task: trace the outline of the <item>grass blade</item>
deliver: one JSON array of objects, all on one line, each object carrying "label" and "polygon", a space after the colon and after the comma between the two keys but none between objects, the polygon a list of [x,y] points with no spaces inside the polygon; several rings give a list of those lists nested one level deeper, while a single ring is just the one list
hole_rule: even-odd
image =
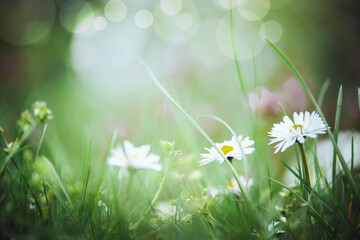
[{"label": "grass blade", "polygon": [[323,100],[326,92],[330,84],[330,80],[328,79],[327,79],[322,86],[320,90],[320,91],[318,99],[318,104],[321,109],[323,101]]},{"label": "grass blade", "polygon": [[359,112],[360,110],[360,89],[358,86],[358,102]]},{"label": "grass blade", "polygon": [[83,174],[83,186],[82,197],[82,201],[81,208],[79,214],[81,217],[84,208],[85,200],[86,193],[88,185],[90,173],[90,166],[89,161],[90,163],[91,148],[92,144],[92,140],[90,140],[88,152],[88,154],[85,162]]},{"label": "grass blade", "polygon": [[70,205],[72,210],[74,210],[74,208],[71,200],[70,199],[70,198],[67,192],[58,175],[55,169],[50,161],[45,157],[44,158],[45,162],[47,163],[55,177],[58,182]]},{"label": "grass blade", "polygon": [[41,146],[46,132],[47,126],[47,122],[44,126],[43,130],[39,143],[37,147],[35,158],[34,160],[36,161],[37,157],[38,158]]},{"label": "grass blade", "polygon": [[[268,39],[266,39],[266,41],[270,46],[280,57],[286,64],[294,74],[297,79],[298,80],[313,103],[316,109],[316,110],[324,122],[325,126],[326,126],[329,137],[333,144],[341,164],[344,171],[345,175],[349,182],[352,190],[358,201],[359,199],[360,201],[360,196],[359,192],[356,187],[354,180],[347,165],[343,156],[337,144],[328,124],[320,108],[312,94],[306,83],[301,76],[294,66],[280,49],[273,43]],[[358,90],[359,96],[359,105],[360,103],[360,90]]]},{"label": "grass blade", "polygon": [[242,155],[244,159],[244,168],[245,172],[246,182],[248,185],[248,165],[247,158],[245,154],[241,144],[238,138],[238,137],[232,128],[224,121],[218,117],[217,116],[209,115],[202,115],[199,117],[210,118],[220,122],[221,123],[228,128],[228,129],[232,134],[236,140],[237,143],[240,149]]},{"label": "grass blade", "polygon": [[235,41],[234,32],[233,15],[232,4],[232,0],[230,3],[230,22],[229,20],[230,26],[230,33],[231,43],[234,60],[237,75],[239,82],[240,89],[243,95],[244,96],[245,96],[246,90],[245,86],[244,81],[241,74],[239,61],[238,59],[236,46]]},{"label": "grass blade", "polygon": [[351,174],[355,173],[354,172],[354,137],[352,137],[351,146]]},{"label": "grass blade", "polygon": [[[125,44],[124,45],[127,49],[134,57],[138,62],[146,71],[151,79],[163,93],[172,103],[197,130],[202,134],[209,143],[213,146],[228,165],[231,169],[235,178],[238,183],[239,187],[241,187],[241,183],[238,175],[235,169],[232,165],[226,158],[221,150],[217,147],[215,143],[191,116],[178,104],[161,84],[158,80],[154,73],[152,71],[142,59],[129,45]],[[243,194],[245,201],[251,204],[251,202],[244,190]]]},{"label": "grass blade", "polygon": [[[342,102],[343,91],[342,90],[342,86],[340,86],[338,95],[336,113],[335,120],[334,133],[334,137],[337,144],[338,142],[338,135],[340,119]],[[334,147],[333,154],[333,161],[332,176],[332,180],[333,190],[335,193],[335,188],[336,182],[335,184],[336,172],[336,152]]]},{"label": "grass blade", "polygon": [[292,189],[289,187],[274,179],[270,178],[269,178],[265,176],[267,178],[271,181],[279,185],[288,190],[293,194],[300,200],[310,209],[307,209],[312,211],[311,213],[315,215],[317,217],[314,217],[318,222],[324,226],[326,226],[326,228],[330,233],[334,235],[335,234],[334,231],[331,226],[328,225],[321,217],[321,215],[311,206],[307,204],[309,203]]},{"label": "grass blade", "polygon": [[0,166],[0,171],[2,174],[6,166],[12,157],[17,153],[21,146],[24,142],[31,134],[34,130],[37,124],[33,124],[27,132],[23,134],[19,141],[17,143],[12,149],[8,155],[6,157],[4,161],[3,160]]},{"label": "grass blade", "polygon": [[[306,183],[306,180],[305,180],[299,175],[288,165],[284,162],[285,161],[280,160],[289,171],[297,178],[298,178],[301,183],[306,187],[308,192],[312,194],[310,195],[314,194],[319,197],[319,198],[322,202],[324,206],[328,208],[332,213],[334,212],[332,208],[330,208],[330,207],[318,193]],[[310,201],[310,197],[308,201],[309,203]],[[316,183],[318,183],[317,181]],[[315,185],[314,186],[315,188]]]}]

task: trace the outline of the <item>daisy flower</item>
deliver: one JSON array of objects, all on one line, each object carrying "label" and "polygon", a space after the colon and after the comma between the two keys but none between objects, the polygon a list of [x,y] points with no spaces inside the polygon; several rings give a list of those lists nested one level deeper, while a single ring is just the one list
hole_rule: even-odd
[{"label": "daisy flower", "polygon": [[151,169],[157,171],[161,171],[162,167],[159,163],[160,157],[157,155],[150,153],[150,145],[143,145],[139,147],[136,147],[128,141],[126,139],[124,142],[124,149],[120,146],[116,147],[111,153],[111,155],[108,159],[107,164],[120,167],[119,178],[121,178],[125,175],[127,175],[130,169]]},{"label": "daisy flower", "polygon": [[[233,178],[229,183],[227,187],[229,191],[238,195],[241,195],[241,191],[239,186],[235,178]],[[239,179],[241,183],[243,186],[247,186],[249,188],[253,185],[254,181],[254,179],[253,178],[249,178],[247,183],[245,176],[240,176]]]},{"label": "daisy flower", "polygon": [[293,116],[294,120],[293,122],[288,116],[283,116],[283,122],[274,125],[270,133],[268,133],[270,137],[272,137],[269,144],[278,143],[275,147],[276,148],[275,153],[276,153],[281,149],[281,153],[296,142],[303,144],[306,137],[316,138],[318,134],[326,134],[326,127],[324,123],[317,113],[315,111],[310,114],[309,112],[305,112],[305,114],[302,112],[298,113],[294,112]]},{"label": "daisy flower", "polygon": [[[234,158],[238,160],[241,160],[243,156],[235,138],[236,137],[232,137],[232,139],[228,141],[224,141],[223,143],[215,143],[217,147],[221,150],[226,158],[230,161]],[[205,153],[201,154],[202,158],[201,162],[200,160],[200,165],[208,164],[209,163],[213,161],[217,161],[221,164],[224,160],[222,157],[214,147],[210,148],[204,148],[210,153]],[[250,147],[254,142],[253,140],[249,140],[249,138],[242,139],[242,138],[241,134],[238,138],[238,139],[241,144],[244,154],[248,154],[252,153],[255,149]]]}]

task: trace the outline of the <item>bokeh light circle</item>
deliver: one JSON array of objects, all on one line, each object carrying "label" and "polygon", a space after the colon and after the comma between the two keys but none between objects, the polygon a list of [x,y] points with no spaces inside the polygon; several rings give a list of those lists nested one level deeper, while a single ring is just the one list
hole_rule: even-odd
[{"label": "bokeh light circle", "polygon": [[270,7],[270,0],[239,0],[238,5],[238,10],[241,16],[245,19],[249,21],[258,21],[262,19],[268,14]]},{"label": "bokeh light circle", "polygon": [[161,0],[160,5],[160,7],[163,13],[170,16],[173,16],[179,13],[182,7],[182,1],[180,0]]},{"label": "bokeh light circle", "polygon": [[192,15],[186,12],[181,12],[183,13],[179,13],[175,18],[175,23],[176,27],[177,27],[181,30],[185,31],[190,29],[193,23],[193,19]]},{"label": "bokeh light circle", "polygon": [[218,0],[218,2],[221,8],[226,9],[228,10],[232,8],[233,9],[237,7],[239,0]]},{"label": "bokeh light circle", "polygon": [[93,24],[95,29],[100,31],[101,30],[107,29],[106,28],[108,23],[106,19],[107,18],[101,17],[103,16],[99,16],[94,19],[94,23]]},{"label": "bokeh light circle", "polygon": [[[259,54],[262,50],[264,46],[265,42],[261,38],[259,32],[261,22],[253,22],[247,21],[241,18],[235,20],[234,24],[236,27],[236,31],[234,31],[234,35],[237,52],[237,57],[241,60],[247,60],[251,59]],[[220,20],[217,25],[216,32],[216,38],[217,44],[220,50],[223,54],[229,58],[234,58],[233,54],[234,55],[231,42],[230,31],[229,16],[227,15]]]},{"label": "bokeh light circle", "polygon": [[81,33],[87,31],[91,26],[93,22],[94,18],[94,13],[93,9],[89,3],[83,0],[69,0],[61,7],[60,16],[60,22],[63,27],[68,31],[74,33]]},{"label": "bokeh light circle", "polygon": [[44,39],[49,33],[53,25],[55,18],[55,3],[51,0],[35,0],[31,1],[25,0],[20,0],[16,1],[1,1],[0,14],[2,17],[2,21],[0,21],[0,38],[9,43],[20,46],[26,46],[34,44]]},{"label": "bokeh light circle", "polygon": [[174,16],[163,14],[162,10],[159,4],[154,10],[154,14],[156,17],[156,22],[154,22],[154,29],[157,36],[165,41],[174,45],[178,44],[183,43],[193,37],[198,30],[199,20],[198,21],[199,16],[197,6],[191,1],[183,1],[182,4],[181,11]]},{"label": "bokeh light circle", "polygon": [[123,20],[126,17],[127,13],[127,7],[123,1],[119,0],[111,0],[105,5],[104,9],[104,13],[107,19],[112,22],[119,22]]},{"label": "bokeh light circle", "polygon": [[281,24],[275,21],[271,20],[261,24],[260,29],[260,35],[262,38],[263,39],[267,38],[271,40],[273,43],[277,42],[281,39],[283,34],[283,30]]},{"label": "bokeh light circle", "polygon": [[143,10],[139,10],[135,15],[135,24],[140,28],[144,29],[148,28],[152,25],[153,21],[153,17],[152,13],[145,9],[141,9]]}]

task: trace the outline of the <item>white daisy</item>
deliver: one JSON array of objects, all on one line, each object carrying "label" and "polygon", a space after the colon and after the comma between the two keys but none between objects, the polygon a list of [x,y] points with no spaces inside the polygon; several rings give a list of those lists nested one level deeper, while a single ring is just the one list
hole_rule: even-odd
[{"label": "white daisy", "polygon": [[[229,191],[238,195],[241,195],[241,191],[239,186],[235,178],[233,178],[229,183],[227,187]],[[254,179],[253,178],[249,178],[247,183],[245,176],[240,176],[239,179],[241,183],[243,186],[247,186],[248,189],[253,185],[254,181]]]},{"label": "white daisy", "polygon": [[[241,160],[243,156],[235,138],[236,137],[232,137],[232,139],[228,141],[224,141],[223,143],[215,143],[217,147],[221,150],[226,158],[230,161],[234,158],[240,160]],[[204,148],[210,153],[205,153],[201,154],[202,158],[201,162],[200,160],[200,165],[208,164],[209,163],[216,160],[221,164],[224,160],[214,147],[210,148]],[[239,142],[240,142],[244,152],[244,154],[248,154],[252,153],[255,149],[250,147],[248,147],[255,143],[254,142],[253,140],[249,140],[248,136],[246,138],[242,140],[241,134],[238,138]]]},{"label": "white daisy", "polygon": [[275,153],[277,153],[281,148],[281,152],[285,151],[289,147],[295,143],[295,142],[304,143],[306,137],[315,138],[317,137],[317,134],[322,134],[326,133],[326,127],[324,123],[317,113],[315,111],[310,114],[309,112],[305,112],[305,114],[302,112],[298,113],[294,112],[293,116],[294,120],[293,122],[288,116],[283,116],[283,122],[274,125],[269,135],[273,139],[271,139],[269,144],[278,143],[275,147],[276,148]]},{"label": "white daisy", "polygon": [[111,165],[120,167],[119,178],[123,178],[123,175],[127,175],[129,169],[151,169],[157,171],[161,171],[162,166],[158,163],[160,159],[159,156],[151,153],[149,155],[150,149],[150,145],[143,145],[139,147],[136,147],[128,141],[126,139],[124,142],[124,149],[120,146],[116,147],[111,153],[111,155],[108,159],[108,164]]}]

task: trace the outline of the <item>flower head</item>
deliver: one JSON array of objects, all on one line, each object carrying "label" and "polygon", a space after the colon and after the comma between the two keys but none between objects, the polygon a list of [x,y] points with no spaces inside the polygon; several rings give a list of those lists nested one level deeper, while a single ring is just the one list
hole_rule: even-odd
[{"label": "flower head", "polygon": [[317,137],[317,134],[322,134],[326,133],[326,127],[324,123],[317,113],[315,111],[310,114],[309,112],[305,112],[305,114],[302,112],[298,113],[294,112],[293,116],[294,120],[293,122],[288,116],[283,116],[283,122],[274,125],[269,135],[273,139],[271,139],[269,144],[278,143],[275,147],[276,148],[275,153],[276,153],[280,150],[282,152],[295,143],[295,142],[304,143],[306,137],[315,138]]},{"label": "flower head", "polygon": [[[241,191],[239,186],[235,178],[233,178],[229,183],[227,187],[229,191],[235,194],[240,195],[241,195]],[[254,183],[254,179],[249,177],[248,182],[244,176],[239,176],[239,179],[241,183],[243,186],[247,186],[247,188],[250,188]]]},{"label": "flower head", "polygon": [[[225,157],[226,158],[230,161],[234,158],[238,160],[241,160],[243,156],[242,152],[234,136],[232,139],[228,141],[224,141],[223,143],[215,143],[217,147],[221,150]],[[209,163],[213,161],[217,161],[221,164],[224,160],[223,158],[220,154],[214,147],[210,148],[204,148],[210,153],[205,153],[201,154],[202,158],[201,162],[200,160],[200,165],[208,164]],[[242,139],[242,138],[241,134],[238,138],[238,139],[241,144],[244,154],[248,154],[252,153],[255,149],[250,147],[254,142],[253,140],[249,140],[249,138]]]},{"label": "flower head", "polygon": [[150,145],[143,145],[139,147],[136,147],[128,141],[126,139],[124,142],[124,149],[120,146],[111,151],[111,155],[108,160],[108,164],[120,167],[121,169],[119,173],[119,179],[125,174],[127,174],[127,170],[132,169],[151,169],[156,171],[160,171],[163,167],[158,163],[160,159],[159,156],[151,153],[149,155],[150,149]]}]

